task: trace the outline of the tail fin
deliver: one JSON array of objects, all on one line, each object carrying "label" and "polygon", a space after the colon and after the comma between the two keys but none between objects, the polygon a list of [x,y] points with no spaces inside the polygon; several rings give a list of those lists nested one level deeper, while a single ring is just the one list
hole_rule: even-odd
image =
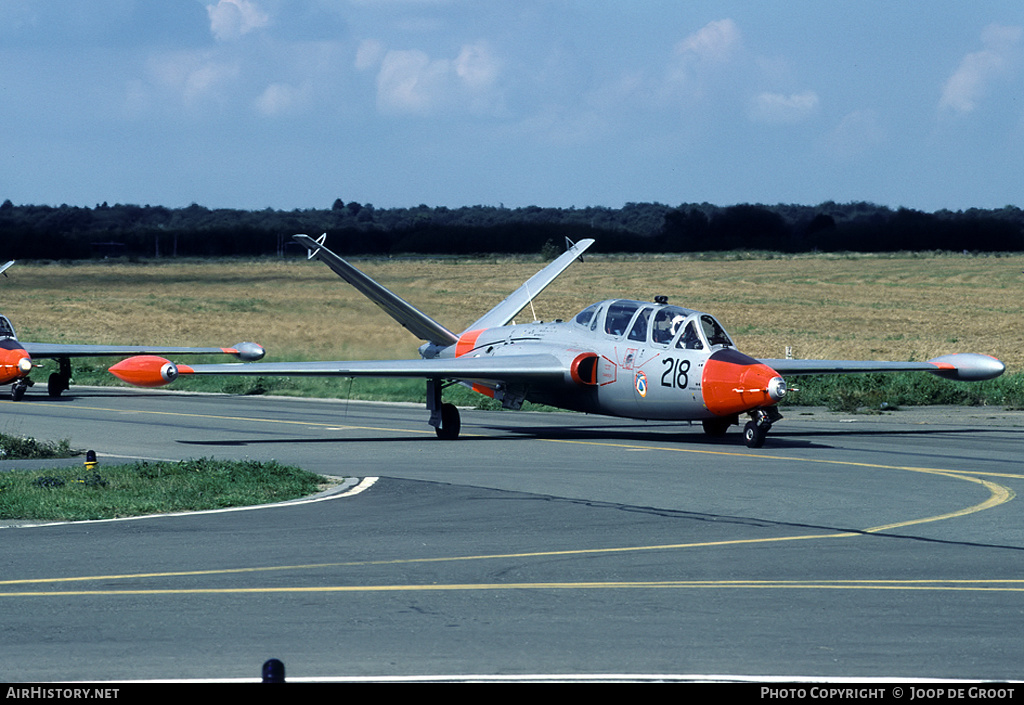
[{"label": "tail fin", "polygon": [[506,325],[542,291],[577,259],[582,259],[583,252],[595,243],[593,239],[585,239],[575,244],[566,238],[568,249],[561,255],[532,277],[502,302],[472,324],[467,330],[475,330]]},{"label": "tail fin", "polygon": [[316,258],[328,265],[332,270],[379,306],[404,327],[420,339],[446,347],[455,344],[458,340],[458,336],[399,296],[379,284],[324,246],[326,234],[315,240],[304,234],[295,235],[294,239],[308,249],[308,259]]},{"label": "tail fin", "polygon": [[[295,235],[294,239],[308,249],[308,259],[316,258],[328,265],[332,270],[375,303],[418,338],[443,347],[454,345],[460,339],[457,335],[400,297],[371,279],[324,246],[326,234],[315,240],[304,234]],[[594,239],[586,239],[574,245],[567,238],[568,250],[532,277],[502,302],[472,324],[467,330],[473,330],[506,325],[558,276],[594,243]]]}]

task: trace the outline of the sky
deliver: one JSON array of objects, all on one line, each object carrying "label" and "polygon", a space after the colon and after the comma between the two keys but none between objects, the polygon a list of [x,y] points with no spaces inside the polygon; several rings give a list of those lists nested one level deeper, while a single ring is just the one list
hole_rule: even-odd
[{"label": "sky", "polygon": [[1018,0],[794,0],[788,1],[618,0],[0,0],[0,198],[23,204],[94,206],[99,203],[283,210],[330,207],[337,198],[377,206],[621,207],[628,202],[811,205],[860,201],[923,210],[1024,207],[1024,4]]}]

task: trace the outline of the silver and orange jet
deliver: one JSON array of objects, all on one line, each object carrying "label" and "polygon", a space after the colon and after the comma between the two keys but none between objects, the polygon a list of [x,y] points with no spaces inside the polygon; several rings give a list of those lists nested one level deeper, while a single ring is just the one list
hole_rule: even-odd
[{"label": "silver and orange jet", "polygon": [[324,246],[325,235],[316,240],[301,234],[294,238],[309,250],[309,259],[318,258],[425,343],[419,349],[421,360],[179,365],[157,356],[129,358],[109,369],[120,379],[139,386],[155,387],[170,383],[180,375],[255,375],[425,378],[430,422],[440,439],[457,439],[462,423],[456,406],[442,402],[442,388],[457,382],[500,401],[505,408],[519,409],[525,400],[576,411],[646,420],[701,421],[706,434],[721,435],[747,415],[743,436],[748,447],[761,447],[772,424],[782,418],[776,406],[788,393],[784,375],[910,371],[926,371],[949,379],[978,380],[994,378],[1004,371],[1003,363],[989,356],[970,353],[947,355],[925,362],[887,362],[824,360],[756,359],[739,352],[727,332],[711,314],[669,304],[663,296],[651,302],[613,298],[590,305],[568,321],[509,324],[548,285],[594,243],[588,239],[569,246],[568,250],[460,334],[453,332],[373,280]]},{"label": "silver and orange jet", "polygon": [[[49,376],[47,387],[50,397],[58,397],[69,388],[72,375],[70,358],[93,357],[122,357],[143,355],[228,354],[245,361],[258,361],[265,355],[264,349],[256,343],[240,343],[230,348],[215,348],[152,346],[130,346],[38,343],[19,341],[10,320],[6,316],[0,315],[0,386],[12,385],[11,398],[15,401],[22,399],[26,391],[33,383],[29,375],[35,366],[32,360],[53,359],[58,363],[58,370]],[[13,260],[0,266],[0,272],[6,276],[6,270],[14,264]]]}]

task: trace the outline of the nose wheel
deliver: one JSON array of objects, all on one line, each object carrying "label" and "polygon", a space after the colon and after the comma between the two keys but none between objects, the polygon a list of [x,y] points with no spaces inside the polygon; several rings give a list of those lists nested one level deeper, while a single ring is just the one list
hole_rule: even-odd
[{"label": "nose wheel", "polygon": [[745,425],[744,432],[744,441],[747,447],[752,448],[759,448],[763,446],[770,424],[767,427],[759,425],[756,421],[750,421]]},{"label": "nose wheel", "polygon": [[32,386],[32,381],[26,377],[21,379],[12,386],[11,397],[12,401],[20,401],[24,396],[29,386]]},{"label": "nose wheel", "polygon": [[750,448],[759,448],[763,446],[767,435],[773,424],[783,417],[776,407],[757,409],[750,412],[751,421],[746,423],[743,435],[746,446]]}]

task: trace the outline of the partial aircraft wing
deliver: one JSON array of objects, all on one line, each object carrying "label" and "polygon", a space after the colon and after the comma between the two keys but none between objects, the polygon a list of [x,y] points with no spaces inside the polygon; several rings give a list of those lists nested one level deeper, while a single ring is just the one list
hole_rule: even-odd
[{"label": "partial aircraft wing", "polygon": [[1000,375],[1005,369],[1004,363],[995,358],[977,353],[961,353],[942,356],[923,362],[901,362],[841,360],[760,359],[759,361],[781,374],[795,376],[799,375],[915,371],[926,371],[948,379],[967,381],[975,381],[989,379]]},{"label": "partial aircraft wing", "polygon": [[527,382],[560,381],[567,378],[569,370],[557,357],[546,354],[525,354],[492,358],[456,358],[364,361],[288,362],[250,364],[237,363],[219,364],[177,365],[159,357],[149,356],[130,358],[110,368],[111,373],[129,383],[144,387],[162,386],[183,375],[322,376],[357,377],[398,377],[432,379],[448,379],[483,382]]},{"label": "partial aircraft wing", "polygon": [[140,355],[220,354],[230,354],[241,360],[254,361],[262,359],[265,354],[264,348],[256,343],[239,343],[229,348],[215,347],[172,347],[99,345],[91,344],[55,344],[18,341],[19,345],[34,359],[45,359],[79,357],[92,357]]}]

